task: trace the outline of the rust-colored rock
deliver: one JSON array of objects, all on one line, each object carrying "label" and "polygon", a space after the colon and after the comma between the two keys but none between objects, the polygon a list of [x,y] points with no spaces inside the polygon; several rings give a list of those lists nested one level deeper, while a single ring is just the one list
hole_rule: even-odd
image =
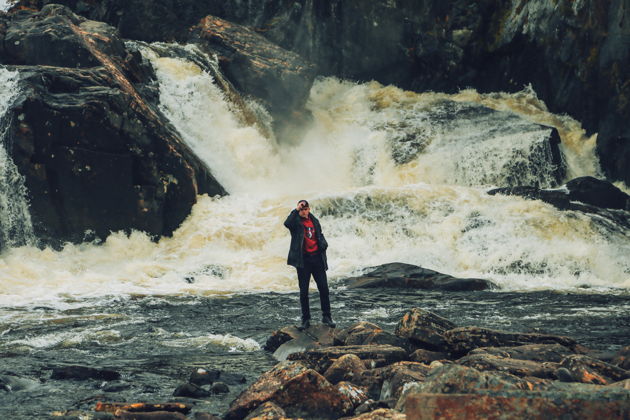
[{"label": "rust-colored rock", "polygon": [[576,353],[568,348],[559,344],[529,344],[525,345],[512,347],[485,347],[473,349],[468,355],[487,354],[500,357],[541,362],[559,362],[565,357]]},{"label": "rust-colored rock", "polygon": [[554,394],[539,393],[531,395],[523,393],[514,393],[509,396],[500,396],[465,394],[415,394],[408,397],[406,404],[406,416],[410,419],[468,419],[489,418],[498,420],[519,419],[537,420],[560,419],[624,419],[630,417],[630,402],[626,400],[616,400],[612,401],[583,399],[579,397],[554,398]]},{"label": "rust-colored rock", "polygon": [[566,357],[561,363],[561,366],[568,369],[575,381],[578,382],[600,385],[604,385],[630,378],[630,372],[617,366],[609,364],[600,360],[583,355],[574,355]]},{"label": "rust-colored rock", "polygon": [[426,364],[430,364],[435,361],[440,361],[449,359],[449,355],[447,353],[430,351],[431,350],[420,349],[416,349],[409,357],[411,361],[413,361]]},{"label": "rust-colored rock", "polygon": [[407,348],[409,344],[405,339],[385,331],[377,325],[370,322],[362,321],[340,331],[335,336],[335,345],[356,345],[379,344],[387,344],[403,348]]},{"label": "rust-colored rock", "polygon": [[333,362],[331,366],[325,371],[324,375],[331,383],[335,384],[344,381],[353,381],[366,369],[364,364],[358,356],[354,354],[345,354]]},{"label": "rust-colored rock", "polygon": [[396,327],[395,334],[400,337],[407,338],[413,343],[423,348],[431,350],[442,351],[447,348],[447,344],[444,338],[443,333],[456,327],[454,323],[433,313],[417,308],[413,308],[405,314]]},{"label": "rust-colored rock", "polygon": [[288,417],[302,417],[337,418],[347,414],[353,409],[352,401],[321,375],[315,371],[307,368],[300,363],[287,361],[280,363],[264,374],[232,403],[224,418],[228,420],[242,419],[258,406],[268,401],[272,401],[284,409]]},{"label": "rust-colored rock", "polygon": [[187,420],[188,418],[184,415],[180,413],[176,412],[163,411],[147,412],[130,412],[117,410],[114,414],[116,419],[123,420]]},{"label": "rust-colored rock", "polygon": [[408,418],[407,416],[399,411],[392,409],[383,408],[379,408],[379,409],[353,417],[352,417],[347,420],[404,420]]},{"label": "rust-colored rock", "polygon": [[511,347],[529,344],[559,344],[576,352],[581,349],[575,340],[568,337],[533,333],[516,333],[477,327],[459,327],[445,332],[443,336],[450,348],[451,352],[457,355],[462,356],[474,349],[482,347]]},{"label": "rust-colored rock", "polygon": [[244,420],[264,420],[279,419],[286,418],[286,414],[284,410],[272,401],[268,401],[261,405],[249,414]]},{"label": "rust-colored rock", "polygon": [[327,347],[334,344],[335,330],[324,325],[318,324],[311,327],[303,331],[298,330],[295,326],[285,327],[278,331],[274,332],[267,342],[266,347],[268,350],[274,349],[274,357],[276,360],[283,361],[291,354],[322,347]]},{"label": "rust-colored rock", "polygon": [[157,404],[143,403],[129,403],[107,402],[97,402],[94,410],[98,412],[105,412],[114,413],[118,411],[135,412],[176,412],[186,414],[192,410],[192,405],[181,403],[161,403]]},{"label": "rust-colored rock", "polygon": [[611,363],[621,368],[626,370],[630,370],[630,346],[626,346],[619,351],[612,359]]},{"label": "rust-colored rock", "polygon": [[354,354],[362,360],[369,360],[376,367],[383,366],[407,359],[407,352],[402,348],[389,345],[365,345],[363,346],[339,346],[325,347],[292,354],[287,358],[290,360],[303,360],[319,372],[325,372],[332,364],[337,359],[346,354]]},{"label": "rust-colored rock", "polygon": [[505,372],[522,377],[529,376],[552,379],[556,378],[555,372],[559,366],[555,363],[542,363],[529,360],[522,360],[496,356],[489,354],[472,354],[462,358],[457,361],[460,365],[471,367],[481,371],[498,371]]},{"label": "rust-colored rock", "polygon": [[353,406],[353,408],[357,407],[369,399],[369,398],[365,391],[351,382],[341,381],[336,386],[339,392],[344,395],[349,399]]},{"label": "rust-colored rock", "polygon": [[423,382],[431,370],[429,366],[416,362],[402,361],[383,368],[382,376],[383,380],[380,396],[380,400],[398,399],[405,385],[411,382]]}]

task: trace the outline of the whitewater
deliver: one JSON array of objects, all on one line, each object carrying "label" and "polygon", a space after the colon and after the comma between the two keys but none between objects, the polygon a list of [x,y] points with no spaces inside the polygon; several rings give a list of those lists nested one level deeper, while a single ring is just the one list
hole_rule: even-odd
[{"label": "whitewater", "polygon": [[[187,59],[160,54],[145,45],[143,53],[156,69],[160,92],[160,108],[229,193],[226,197],[200,196],[189,217],[173,235],[156,243],[143,233],[112,233],[104,243],[68,244],[60,251],[29,246],[7,248],[0,257],[0,305],[7,307],[40,305],[78,306],[86,298],[138,295],[206,295],[238,293],[295,291],[295,272],[286,263],[289,236],[282,223],[299,198],[307,198],[320,219],[329,244],[330,278],[332,283],[379,264],[402,261],[459,277],[487,278],[500,286],[502,291],[537,290],[582,290],[626,293],[630,287],[629,232],[606,230],[583,213],[558,210],[544,202],[487,194],[488,189],[518,181],[518,185],[550,185],[549,165],[541,148],[550,126],[558,129],[567,170],[566,180],[583,175],[602,176],[595,154],[596,135],[588,137],[577,121],[548,112],[530,88],[515,94],[481,94],[469,89],[454,95],[410,92],[373,82],[361,84],[332,78],[317,79],[306,104],[313,121],[282,140],[266,134],[271,119],[261,106],[252,100],[244,105],[259,116],[258,125],[247,125],[238,106],[229,101],[215,78],[221,77],[212,58],[206,57],[207,67]],[[473,103],[500,111],[502,116],[545,125],[528,131],[457,121],[443,125],[438,116],[440,107],[470,107]],[[201,54],[189,45],[190,54]],[[527,168],[515,173],[514,166]],[[412,133],[414,142],[404,141]]]}]

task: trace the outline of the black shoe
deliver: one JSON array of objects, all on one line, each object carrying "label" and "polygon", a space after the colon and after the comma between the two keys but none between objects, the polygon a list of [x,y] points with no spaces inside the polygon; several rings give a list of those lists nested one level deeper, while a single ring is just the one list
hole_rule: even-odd
[{"label": "black shoe", "polygon": [[323,324],[326,325],[331,328],[335,328],[336,326],[331,317],[332,316],[323,316],[322,321]]},{"label": "black shoe", "polygon": [[300,331],[302,331],[308,329],[310,326],[310,320],[303,320],[301,325],[296,328]]}]

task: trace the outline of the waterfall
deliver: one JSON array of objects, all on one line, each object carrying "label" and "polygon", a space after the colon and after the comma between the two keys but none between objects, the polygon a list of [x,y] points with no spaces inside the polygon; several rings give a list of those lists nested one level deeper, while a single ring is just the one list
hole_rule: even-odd
[{"label": "waterfall", "polygon": [[5,248],[26,245],[34,243],[34,236],[27,198],[27,192],[22,175],[20,174],[9,153],[11,143],[9,135],[11,120],[10,109],[18,91],[18,73],[0,67],[0,84],[3,88],[0,94],[0,217],[0,247]]}]

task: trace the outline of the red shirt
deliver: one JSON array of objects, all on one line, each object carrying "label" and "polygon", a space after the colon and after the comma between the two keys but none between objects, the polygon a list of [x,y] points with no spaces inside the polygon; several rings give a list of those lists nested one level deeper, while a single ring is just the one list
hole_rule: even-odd
[{"label": "red shirt", "polygon": [[310,218],[305,218],[307,219],[302,218],[301,221],[304,228],[304,236],[303,251],[306,253],[314,253],[318,251],[318,247],[315,229],[313,222]]}]

